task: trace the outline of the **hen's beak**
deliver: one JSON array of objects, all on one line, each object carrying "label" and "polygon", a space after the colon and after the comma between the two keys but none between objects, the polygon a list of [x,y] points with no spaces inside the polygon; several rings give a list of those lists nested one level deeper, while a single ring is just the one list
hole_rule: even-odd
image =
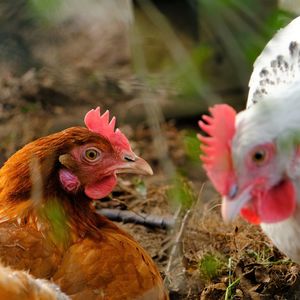
[{"label": "hen's beak", "polygon": [[116,174],[124,173],[128,173],[144,175],[153,175],[153,171],[149,164],[143,159],[137,156],[133,156],[129,155],[131,156],[124,156],[124,163],[120,164],[116,170]]},{"label": "hen's beak", "polygon": [[252,186],[249,186],[244,189],[240,192],[238,190],[237,186],[233,186],[228,196],[223,196],[222,201],[221,213],[224,221],[227,222],[231,221],[238,215],[240,211],[251,198],[251,194]]}]

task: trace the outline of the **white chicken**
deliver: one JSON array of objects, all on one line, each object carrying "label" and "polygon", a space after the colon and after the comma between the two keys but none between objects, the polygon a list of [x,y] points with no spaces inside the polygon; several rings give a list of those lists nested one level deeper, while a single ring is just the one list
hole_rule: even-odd
[{"label": "white chicken", "polygon": [[199,126],[208,136],[199,136],[201,143],[203,166],[216,189],[222,196],[222,218],[227,221],[231,220],[239,213],[251,223],[260,224],[263,230],[278,248],[293,260],[300,263],[300,16],[277,33],[267,45],[256,61],[249,85],[249,93],[247,105],[247,109],[237,114],[234,109],[226,105],[216,105],[210,109],[211,116],[203,116],[203,120],[199,122]]}]

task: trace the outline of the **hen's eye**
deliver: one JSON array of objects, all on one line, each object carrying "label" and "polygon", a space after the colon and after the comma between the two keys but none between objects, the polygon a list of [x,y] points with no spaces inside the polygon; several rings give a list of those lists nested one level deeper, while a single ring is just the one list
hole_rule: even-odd
[{"label": "hen's eye", "polygon": [[86,150],[85,151],[84,155],[87,160],[90,161],[94,161],[100,158],[100,151],[98,149],[94,148],[90,148]]},{"label": "hen's eye", "polygon": [[270,158],[270,151],[267,150],[269,149],[259,148],[257,149],[256,149],[252,152],[251,156],[252,164],[253,162],[257,167],[265,165],[269,160]]},{"label": "hen's eye", "polygon": [[257,163],[261,163],[265,161],[266,157],[266,152],[263,150],[258,150],[254,152],[252,156],[252,158],[253,162]]},{"label": "hen's eye", "polygon": [[275,147],[273,143],[267,143],[262,145],[258,145],[257,147],[253,148],[247,156],[247,160],[246,161],[249,168],[254,167],[254,168],[258,167],[262,167],[270,163],[274,156],[276,151]]}]

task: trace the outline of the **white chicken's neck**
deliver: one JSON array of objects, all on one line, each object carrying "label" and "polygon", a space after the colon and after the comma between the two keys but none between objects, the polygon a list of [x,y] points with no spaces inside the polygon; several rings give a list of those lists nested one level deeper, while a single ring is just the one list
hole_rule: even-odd
[{"label": "white chicken's neck", "polygon": [[288,219],[279,223],[269,224],[262,223],[261,228],[279,250],[284,253],[295,262],[300,263],[300,238],[299,240],[300,232],[300,209],[297,205],[297,209],[294,215]]},{"label": "white chicken's neck", "polygon": [[289,218],[281,222],[271,224],[261,223],[261,227],[262,229],[280,251],[284,253],[295,262],[300,263],[300,238],[299,240],[300,232],[300,188],[296,183],[295,185],[297,196],[297,204],[296,209],[293,215]]}]

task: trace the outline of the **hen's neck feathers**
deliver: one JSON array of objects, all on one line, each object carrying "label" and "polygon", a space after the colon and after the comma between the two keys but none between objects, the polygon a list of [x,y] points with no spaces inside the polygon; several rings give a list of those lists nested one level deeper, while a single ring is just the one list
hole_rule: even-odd
[{"label": "hen's neck feathers", "polygon": [[69,194],[62,189],[58,176],[59,162],[58,158],[61,154],[68,153],[74,146],[83,144],[88,142],[99,141],[99,135],[91,132],[87,128],[75,127],[66,130],[37,140],[25,146],[11,157],[0,170],[0,222],[11,220],[15,220],[19,222],[33,222],[38,228],[42,222],[45,226],[46,220],[51,222],[51,213],[58,214],[61,212],[61,223],[73,231],[76,231],[76,235],[84,235],[90,232],[97,234],[97,228],[107,225],[107,221],[94,213],[94,211],[91,207],[91,201],[81,190],[75,195]]}]

